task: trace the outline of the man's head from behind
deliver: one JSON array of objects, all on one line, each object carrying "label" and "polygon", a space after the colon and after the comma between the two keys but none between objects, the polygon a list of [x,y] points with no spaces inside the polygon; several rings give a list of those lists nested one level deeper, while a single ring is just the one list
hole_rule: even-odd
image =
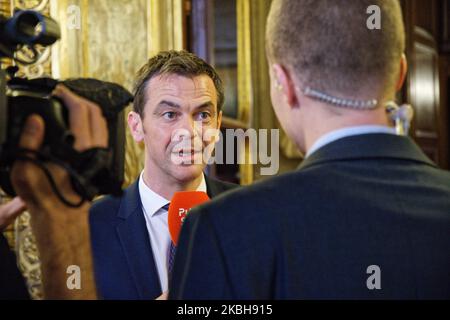
[{"label": "man's head from behind", "polygon": [[138,74],[134,92],[135,96],[134,109],[128,116],[128,123],[135,141],[144,143],[146,147],[145,167],[155,178],[161,181],[180,183],[185,183],[200,177],[205,166],[203,157],[205,148],[211,152],[215,141],[211,133],[216,129],[220,128],[221,118],[221,109],[224,99],[222,83],[218,75],[213,68],[201,59],[194,55],[185,51],[164,51],[151,58],[140,70]]},{"label": "man's head from behind", "polygon": [[[290,136],[299,135],[297,128],[303,124],[291,122],[299,120],[288,113],[294,109],[301,109],[303,104],[317,103],[305,97],[305,89],[309,88],[331,96],[356,101],[369,101],[375,99],[379,102],[376,118],[381,114],[380,108],[383,102],[394,98],[396,90],[400,88],[406,71],[406,62],[402,59],[405,46],[404,30],[400,6],[397,0],[273,0],[267,26],[266,44],[272,83],[272,98],[275,110],[281,122]],[[336,116],[355,113],[355,111],[325,103],[321,103],[330,116]],[[371,16],[370,8],[379,8],[381,29],[370,29],[367,22]],[[304,151],[304,137],[294,137],[297,143]],[[360,115],[366,114],[370,117],[370,112],[360,111]]]}]

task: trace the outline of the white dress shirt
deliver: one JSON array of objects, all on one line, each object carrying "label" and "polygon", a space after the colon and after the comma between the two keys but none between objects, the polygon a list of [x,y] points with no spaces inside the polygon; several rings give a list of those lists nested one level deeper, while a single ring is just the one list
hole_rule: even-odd
[{"label": "white dress shirt", "polygon": [[378,125],[364,125],[358,126],[349,127],[332,131],[318,138],[308,151],[305,156],[305,158],[309,157],[313,153],[319,149],[330,143],[342,138],[352,136],[365,134],[382,133],[391,134],[396,135],[396,129],[390,127]]},{"label": "white dress shirt", "polygon": [[[169,252],[171,240],[168,227],[168,212],[161,207],[167,205],[170,201],[151,190],[145,183],[143,177],[143,170],[139,180],[139,192],[141,200],[141,204],[150,238],[152,251],[157,270],[159,277],[162,292],[168,292],[168,264]],[[205,177],[202,174],[202,181],[196,191],[200,191],[207,192]]]}]

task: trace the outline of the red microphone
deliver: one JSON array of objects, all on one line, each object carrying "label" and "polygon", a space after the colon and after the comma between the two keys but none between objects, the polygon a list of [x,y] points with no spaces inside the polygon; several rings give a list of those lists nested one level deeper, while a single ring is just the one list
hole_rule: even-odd
[{"label": "red microphone", "polygon": [[184,191],[180,192],[176,192],[171,200],[168,212],[168,225],[171,238],[176,247],[178,241],[178,237],[183,223],[190,209],[205,202],[209,200],[208,196],[205,192],[197,191]]}]

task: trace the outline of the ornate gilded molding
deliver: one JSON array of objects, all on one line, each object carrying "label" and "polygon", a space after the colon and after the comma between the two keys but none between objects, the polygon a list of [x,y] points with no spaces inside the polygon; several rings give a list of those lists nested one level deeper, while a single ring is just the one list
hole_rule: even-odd
[{"label": "ornate gilded molding", "polygon": [[13,7],[18,9],[25,10],[33,10],[48,14],[49,6],[49,0],[13,0]]},{"label": "ornate gilded molding", "polygon": [[[18,76],[24,76],[31,79],[46,76],[51,76],[51,48],[47,47],[37,46],[37,50],[40,56],[39,60],[32,65],[19,65],[19,69]],[[49,0],[12,0],[11,4],[14,11],[18,9],[23,10],[34,10],[39,12],[45,15],[50,15],[50,5]],[[23,52],[18,52],[17,54],[19,57],[25,53]]]},{"label": "ornate gilded molding", "polygon": [[[252,111],[254,108],[254,95],[252,67],[252,54],[254,54],[251,41],[252,37],[251,16],[251,2],[247,0],[237,0],[237,23],[238,43],[237,48],[238,70],[237,74],[238,90],[238,119],[251,128],[251,120],[253,117]],[[249,160],[251,155],[248,143],[245,143],[244,162],[239,165],[240,169],[240,181],[241,185],[250,185],[253,181],[253,162]]]},{"label": "ornate gilded molding", "polygon": [[30,221],[30,216],[27,211],[15,220],[15,230],[16,252],[19,267],[26,281],[28,290],[32,299],[38,300],[43,299],[43,290],[40,265],[39,254],[36,244],[36,241],[31,228]]}]

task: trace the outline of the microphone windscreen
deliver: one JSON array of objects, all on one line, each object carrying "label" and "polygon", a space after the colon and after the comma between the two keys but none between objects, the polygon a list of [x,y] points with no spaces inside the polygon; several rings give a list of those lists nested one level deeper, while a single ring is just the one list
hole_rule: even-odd
[{"label": "microphone windscreen", "polygon": [[205,192],[197,191],[184,191],[180,192],[176,192],[173,197],[170,203],[168,213],[168,225],[171,238],[174,244],[177,245],[178,239],[179,234],[184,220],[190,209],[205,202],[209,200],[208,196]]}]

